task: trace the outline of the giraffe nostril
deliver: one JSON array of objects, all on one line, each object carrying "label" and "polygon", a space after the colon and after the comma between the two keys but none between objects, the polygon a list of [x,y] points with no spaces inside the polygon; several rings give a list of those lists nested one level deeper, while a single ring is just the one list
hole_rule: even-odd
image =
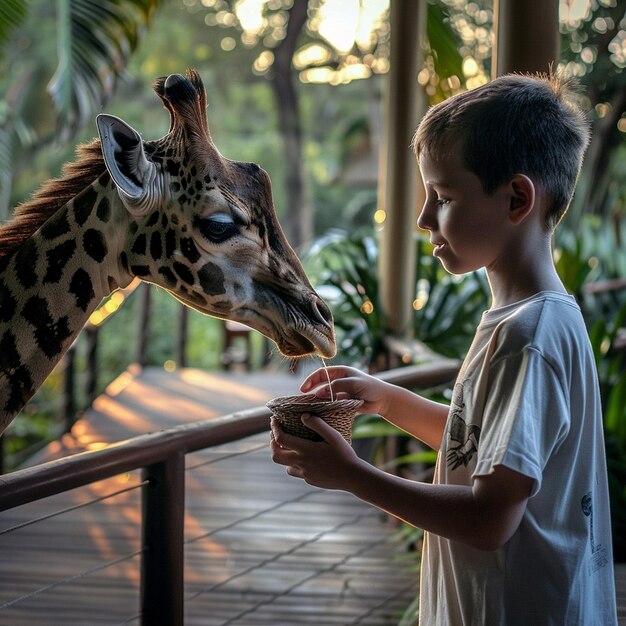
[{"label": "giraffe nostril", "polygon": [[333,326],[333,318],[332,314],[330,310],[326,304],[319,296],[315,295],[313,300],[312,307],[315,315],[320,322],[331,327]]}]

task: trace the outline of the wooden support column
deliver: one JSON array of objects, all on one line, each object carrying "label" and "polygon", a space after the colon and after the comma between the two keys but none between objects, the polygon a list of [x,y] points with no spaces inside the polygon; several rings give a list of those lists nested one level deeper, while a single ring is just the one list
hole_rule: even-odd
[{"label": "wooden support column", "polygon": [[560,44],[559,29],[559,0],[494,0],[494,30],[496,34],[496,46],[492,56],[492,77],[512,72],[548,72],[552,64],[556,70],[559,57]]},{"label": "wooden support column", "polygon": [[395,335],[408,338],[412,335],[412,304],[415,288],[415,235],[417,213],[423,200],[423,192],[417,164],[410,148],[411,139],[427,105],[425,95],[417,80],[422,63],[421,39],[426,27],[426,0],[390,0],[390,27],[391,31],[390,66],[387,81],[379,182],[379,207],[386,215],[380,234],[380,247],[378,271],[382,305],[388,321],[389,331]]},{"label": "wooden support column", "polygon": [[184,545],[185,473],[185,453],[179,449],[166,460],[144,468],[142,472],[142,479],[148,481],[142,495],[142,540],[144,552],[141,564],[140,592],[141,626],[183,626],[184,614]]}]

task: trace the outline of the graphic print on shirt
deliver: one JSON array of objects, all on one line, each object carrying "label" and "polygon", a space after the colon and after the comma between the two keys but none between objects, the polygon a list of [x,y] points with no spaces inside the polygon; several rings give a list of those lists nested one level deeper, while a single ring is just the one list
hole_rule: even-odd
[{"label": "graphic print on shirt", "polygon": [[608,564],[608,559],[606,553],[606,549],[600,544],[596,545],[594,538],[593,513],[592,491],[588,491],[583,497],[581,501],[581,508],[584,515],[589,518],[590,530],[590,543],[592,558],[590,569],[590,575]]},{"label": "graphic print on shirt", "polygon": [[447,463],[451,470],[455,470],[462,465],[466,467],[469,463],[478,449],[478,445],[480,434],[480,427],[474,424],[467,424],[463,417],[465,408],[464,395],[464,385],[467,381],[463,383],[456,383],[451,403],[451,416],[448,434],[449,439],[446,458]]}]

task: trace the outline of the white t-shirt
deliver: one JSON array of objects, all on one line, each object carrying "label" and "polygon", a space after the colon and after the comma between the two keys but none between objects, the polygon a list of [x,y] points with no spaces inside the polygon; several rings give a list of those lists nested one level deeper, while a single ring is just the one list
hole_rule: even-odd
[{"label": "white t-shirt", "polygon": [[572,297],[553,292],[543,292],[519,303],[485,312],[456,383],[435,474],[435,483],[471,486],[473,477],[490,474],[499,464],[535,479],[532,493],[519,528],[503,548],[490,552],[477,550],[427,532],[422,562],[419,623],[425,626],[612,626],[617,624],[606,467],[600,399],[594,359],[580,310]]}]

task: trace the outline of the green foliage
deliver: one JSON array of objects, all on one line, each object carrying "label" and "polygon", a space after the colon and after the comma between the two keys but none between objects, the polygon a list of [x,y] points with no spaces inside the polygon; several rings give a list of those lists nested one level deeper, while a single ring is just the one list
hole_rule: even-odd
[{"label": "green foliage", "polygon": [[434,70],[441,81],[450,76],[457,76],[460,80],[464,77],[462,65],[462,56],[459,52],[462,42],[459,35],[448,23],[447,14],[441,5],[434,2],[429,2],[427,14],[427,35],[433,58]]},{"label": "green foliage", "polygon": [[452,358],[463,358],[468,349],[482,313],[489,307],[490,293],[486,275],[481,271],[458,277],[448,274],[432,255],[432,246],[426,239],[418,237],[417,244],[416,290],[414,325],[415,336],[436,352]]},{"label": "green foliage", "polygon": [[130,56],[137,47],[141,31],[149,22],[161,0],[57,0],[58,66],[48,85],[48,90],[59,115],[60,126],[71,136],[75,130],[86,123],[100,106],[110,98],[118,77],[126,65]]},{"label": "green foliage", "polygon": [[616,43],[622,41],[625,35],[626,6],[620,1],[583,3],[563,3],[561,14],[561,44],[560,65],[576,76],[584,88],[581,101],[592,122],[592,136],[570,211],[572,222],[581,219],[590,212],[609,217],[615,214],[624,214],[624,193],[626,176],[624,166],[623,118],[626,113],[626,60],[622,51]]},{"label": "green foliage", "polygon": [[[384,339],[390,333],[379,295],[377,268],[378,264],[378,242],[372,228],[349,232],[334,230],[317,240],[305,254],[304,261],[307,272],[333,311],[338,339],[339,354],[337,360],[367,368],[371,367],[384,352]],[[450,276],[432,256],[432,245],[422,237],[416,237],[416,280],[413,323],[414,336],[436,352],[454,358],[462,358],[468,348],[481,315],[488,306],[490,296],[485,274],[478,272],[459,277]]]},{"label": "green foliage", "polygon": [[[127,303],[116,312],[100,329],[98,362],[102,386],[100,390],[135,360],[136,356],[140,299],[140,294],[134,294]],[[161,367],[166,361],[175,359],[175,351],[178,338],[178,327],[180,312],[182,305],[164,290],[153,286],[146,286],[150,291],[151,310],[148,330],[149,342],[145,365]],[[221,336],[221,322],[192,310],[188,309],[187,359],[189,366],[215,370],[218,365]]]},{"label": "green foliage", "polygon": [[[578,225],[573,225],[566,219],[556,233],[555,264],[558,272],[567,290],[580,301],[586,300],[583,286],[596,281],[617,278],[626,276],[626,251],[623,247],[626,237],[626,219],[608,220],[598,215],[588,215],[584,216]],[[608,298],[600,301],[613,307],[616,302],[613,295],[609,294]]]},{"label": "green foliage", "polygon": [[614,560],[621,563],[626,562],[626,447],[613,435],[609,432],[606,436],[606,450],[610,500],[611,504],[611,519],[613,535],[613,546]]},{"label": "green foliage", "polygon": [[[110,97],[153,14],[161,0],[41,0],[23,1],[3,0],[0,16],[0,154],[0,222],[8,218],[14,175],[22,159],[30,161],[28,152],[53,144],[56,150],[92,118]],[[42,180],[30,174],[28,192],[32,191],[32,180]],[[57,155],[52,152],[52,161],[57,166],[54,175],[58,173]],[[94,134],[93,126],[88,137]]]},{"label": "green foliage", "polygon": [[590,336],[598,370],[604,411],[604,420],[606,431],[612,435],[620,445],[626,449],[626,354],[624,350],[616,351],[613,347],[619,334],[626,326],[626,303],[607,319],[597,318],[590,327]]},{"label": "green foliage", "polygon": [[27,13],[27,6],[24,0],[4,0],[0,6],[0,61],[4,54],[4,48],[10,39],[11,32],[20,25],[25,20]]},{"label": "green foliage", "polygon": [[367,367],[380,355],[383,349],[382,342],[386,333],[386,323],[379,298],[379,292],[376,272],[378,251],[376,240],[371,230],[367,229],[351,234],[338,230],[332,231],[315,242],[304,256],[305,269],[333,312],[338,343],[337,362],[345,362]]},{"label": "green foliage", "polygon": [[613,349],[619,330],[626,328],[626,302],[608,319],[598,318],[591,320],[590,337],[597,365],[603,410],[606,444],[607,464],[609,479],[614,550],[615,559],[620,562],[626,561],[626,350],[617,351]]}]

